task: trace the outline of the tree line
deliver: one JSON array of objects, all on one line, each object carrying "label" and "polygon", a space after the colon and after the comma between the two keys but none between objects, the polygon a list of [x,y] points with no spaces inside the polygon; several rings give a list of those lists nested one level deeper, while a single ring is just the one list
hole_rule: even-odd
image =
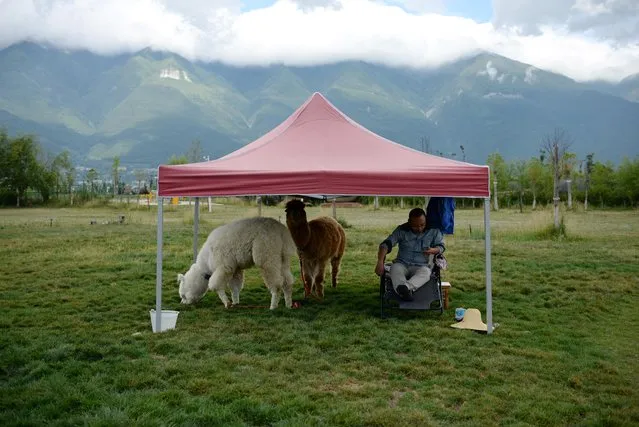
[{"label": "tree line", "polygon": [[119,169],[120,161],[118,157],[113,159],[112,175],[108,181],[100,179],[100,175],[96,169],[90,168],[85,171],[82,181],[79,186],[76,182],[76,170],[68,150],[54,156],[43,149],[34,135],[9,136],[6,129],[0,128],[0,205],[13,205],[18,207],[31,204],[35,202],[45,204],[57,203],[72,204],[86,202],[102,195],[113,194],[122,194],[125,185],[119,180]]},{"label": "tree line", "polygon": [[[633,159],[624,158],[619,165],[598,161],[591,152],[582,158],[570,150],[572,141],[568,133],[558,128],[544,137],[541,142],[538,154],[527,160],[506,160],[498,153],[489,154],[486,163],[490,166],[491,190],[493,197],[493,206],[496,210],[501,206],[518,206],[522,211],[524,206],[531,206],[534,210],[540,203],[557,205],[560,199],[569,204],[580,203],[587,209],[591,206],[604,207],[636,207],[639,202],[639,155]],[[35,194],[39,201],[46,204],[74,193],[76,170],[67,151],[54,156],[44,151],[34,136],[28,135],[10,137],[5,129],[0,128],[0,204],[22,206],[26,204],[28,194]],[[120,160],[117,156],[113,161],[110,182],[99,181],[96,169],[87,170],[81,187],[75,190],[75,196],[79,201],[91,199],[96,194],[122,194],[124,185],[119,176]],[[206,160],[203,155],[200,141],[194,141],[186,155],[172,156],[167,163],[176,164]],[[394,206],[405,203],[410,206],[423,204],[423,198],[407,198],[380,197],[379,204]],[[373,197],[360,197],[362,203],[373,203]],[[461,200],[462,206],[473,206],[474,202]],[[430,146],[430,140],[424,139],[421,144]],[[146,177],[138,177],[138,182],[146,182]],[[423,151],[430,151],[428,146]]]},{"label": "tree line", "polygon": [[586,210],[592,205],[603,207],[636,207],[639,201],[639,155],[633,159],[625,157],[617,167],[611,161],[599,162],[592,152],[581,158],[574,152],[570,151],[572,140],[569,134],[559,127],[543,138],[538,154],[527,160],[515,160],[508,162],[498,152],[488,156],[487,162],[491,170],[491,187],[494,207],[498,208],[500,202],[518,206],[521,210],[525,204],[535,208],[540,203],[557,205],[561,199],[571,208],[574,203],[581,203]]},{"label": "tree line", "polygon": [[[536,209],[538,205],[552,205],[555,210],[555,222],[559,220],[558,210],[559,204],[562,200],[572,209],[576,203],[582,204],[585,210],[593,206],[602,207],[639,207],[639,155],[633,159],[625,158],[616,167],[611,161],[603,162],[597,160],[592,152],[581,158],[576,152],[569,151],[574,143],[569,133],[561,128],[557,128],[542,138],[537,155],[531,157],[527,160],[516,160],[508,161],[498,152],[489,155],[486,162],[490,167],[490,185],[493,209],[497,209],[501,206],[518,207],[522,212],[525,205]],[[378,197],[377,202],[382,206],[420,206],[425,202],[423,197]],[[445,156],[441,151],[432,150],[430,138],[423,136],[420,140],[422,152]],[[476,206],[475,201],[459,199],[457,206]],[[375,197],[362,197],[361,201],[368,204],[374,204]],[[464,145],[459,148],[465,161]],[[451,157],[456,158],[454,152]]]},{"label": "tree line", "polygon": [[45,203],[62,193],[70,193],[75,179],[75,170],[72,164],[70,154],[66,151],[54,156],[44,151],[34,136],[24,135],[11,138],[5,129],[0,129],[0,201],[3,205],[14,204],[19,207],[25,204],[27,191],[35,191]]}]

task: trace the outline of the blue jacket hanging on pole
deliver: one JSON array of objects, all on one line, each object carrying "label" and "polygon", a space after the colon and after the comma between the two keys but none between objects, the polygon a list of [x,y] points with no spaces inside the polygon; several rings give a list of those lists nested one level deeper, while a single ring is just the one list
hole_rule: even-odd
[{"label": "blue jacket hanging on pole", "polygon": [[427,228],[439,228],[443,234],[454,234],[454,221],[455,199],[451,197],[431,197],[428,204],[426,212]]}]

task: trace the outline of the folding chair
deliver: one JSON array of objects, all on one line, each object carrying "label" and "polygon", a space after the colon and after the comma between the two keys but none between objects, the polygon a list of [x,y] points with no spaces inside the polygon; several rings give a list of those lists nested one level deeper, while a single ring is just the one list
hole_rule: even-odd
[{"label": "folding chair", "polygon": [[441,315],[444,310],[444,303],[442,295],[441,268],[435,262],[434,264],[429,281],[413,293],[413,301],[405,301],[400,298],[393,288],[390,276],[390,267],[393,263],[385,263],[385,272],[380,278],[379,292],[380,294],[380,310],[381,318],[386,318],[386,311],[390,309],[411,310],[420,310],[425,311],[429,310],[438,311]]}]

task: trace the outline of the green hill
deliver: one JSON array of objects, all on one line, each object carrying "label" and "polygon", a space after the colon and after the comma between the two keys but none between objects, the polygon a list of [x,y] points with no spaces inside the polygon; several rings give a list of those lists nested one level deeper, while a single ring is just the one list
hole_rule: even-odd
[{"label": "green hill", "polygon": [[616,161],[639,154],[639,106],[638,99],[639,78],[633,75],[617,85],[586,84],[496,55],[482,54],[452,63],[435,70],[398,69],[356,61],[309,67],[270,66],[237,68],[218,63],[193,63],[178,55],[146,49],[134,54],[105,57],[85,52],[68,52],[23,42],[0,51],[0,124],[13,133],[25,132],[38,134],[46,148],[55,152],[68,148],[78,163],[107,164],[117,154],[122,162],[153,167],[168,160],[171,154],[183,154],[194,139],[200,140],[205,154],[213,158],[223,155],[258,137],[278,124],[315,91],[321,92],[341,110],[374,132],[405,145],[421,149],[421,137],[429,137],[432,151],[461,158],[459,146],[464,144],[467,161],[483,163],[489,153],[498,151],[508,158],[529,158],[537,153],[541,138],[558,126],[565,128],[576,140],[571,149],[581,156],[593,151],[597,159]]}]

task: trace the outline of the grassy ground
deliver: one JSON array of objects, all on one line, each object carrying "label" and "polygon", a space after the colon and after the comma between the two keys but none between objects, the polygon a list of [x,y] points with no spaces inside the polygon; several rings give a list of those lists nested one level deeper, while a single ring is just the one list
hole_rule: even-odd
[{"label": "grassy ground", "polygon": [[[364,425],[638,425],[639,419],[639,315],[639,214],[635,211],[566,212],[567,239],[548,239],[549,211],[519,213],[503,210],[492,214],[494,303],[494,320],[502,325],[490,336],[452,328],[454,307],[477,307],[485,317],[483,210],[457,210],[455,235],[446,237],[449,268],[443,276],[452,283],[451,308],[443,313],[402,313],[385,321],[379,318],[377,278],[373,272],[377,245],[406,215],[408,210],[339,209],[338,216],[347,222],[348,245],[338,289],[327,288],[325,302],[306,302],[300,310],[226,309],[212,292],[195,306],[180,306],[175,277],[189,267],[192,257],[192,215],[187,207],[165,211],[164,308],[181,310],[175,330],[153,335],[148,312],[155,305],[155,211],[105,209],[1,209],[0,215],[0,425],[273,425],[277,426]],[[256,215],[256,207],[217,206],[201,213],[200,244],[213,227],[238,217]],[[248,270],[242,304],[267,305],[270,297],[256,270]],[[297,279],[294,299],[303,298],[296,259],[291,262]],[[263,214],[284,220],[282,208],[264,208]],[[332,211],[311,208],[309,218]],[[124,226],[116,223],[120,213],[127,217]]]}]

